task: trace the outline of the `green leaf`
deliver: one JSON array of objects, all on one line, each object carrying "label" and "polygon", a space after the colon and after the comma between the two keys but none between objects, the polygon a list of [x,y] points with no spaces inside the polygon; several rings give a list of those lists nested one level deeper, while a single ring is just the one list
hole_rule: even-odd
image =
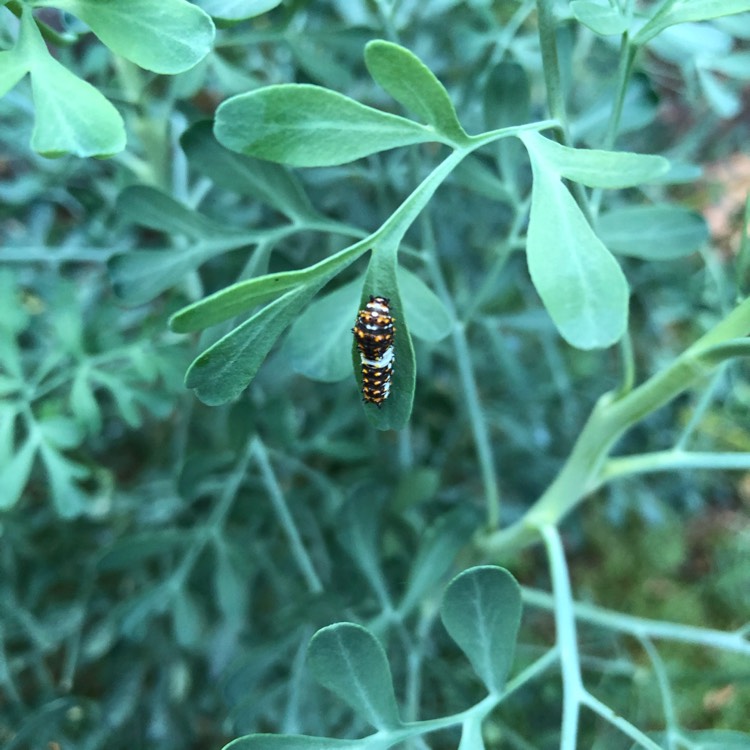
[{"label": "green leaf", "polygon": [[475,671],[490,691],[501,694],[512,665],[521,612],[521,597],[519,584],[507,570],[494,566],[480,566],[464,571],[452,580],[445,592],[441,609],[442,621],[451,637],[468,657]]},{"label": "green leaf", "polygon": [[276,209],[291,218],[318,218],[298,179],[283,166],[240,155],[220,145],[214,136],[212,122],[199,122],[183,134],[181,143],[191,165],[219,186],[231,191],[257,199]]},{"label": "green leaf", "polygon": [[253,734],[238,738],[224,746],[223,750],[366,750],[374,750],[390,746],[384,742],[377,744],[369,738],[358,740],[347,740],[301,735],[269,734]]},{"label": "green leaf", "polygon": [[181,309],[170,318],[169,325],[173,332],[186,333],[202,329],[230,319],[246,312],[253,307],[277,298],[302,285],[305,281],[304,270],[285,272],[250,279],[234,284]]},{"label": "green leaf", "polygon": [[[492,68],[488,77],[483,97],[484,119],[488,128],[496,129],[520,125],[528,122],[532,119],[530,105],[530,85],[527,73],[522,66],[514,62],[500,62]],[[527,168],[524,148],[516,138],[502,138],[496,145],[498,156],[497,165],[505,180],[501,182],[500,196],[509,202],[514,198],[507,197],[509,184],[515,183],[519,175],[524,173]],[[475,182],[473,187],[469,185],[469,189],[478,189]],[[484,176],[483,182],[490,181]]]},{"label": "green leaf", "polygon": [[14,506],[19,500],[30,476],[38,446],[37,440],[29,435],[20,447],[16,448],[9,460],[3,460],[0,470],[0,486],[2,490],[0,494],[0,510],[6,510]]},{"label": "green leaf", "polygon": [[147,531],[130,534],[114,542],[102,551],[97,563],[97,569],[102,573],[132,569],[154,557],[160,558],[172,555],[189,546],[195,539],[194,535],[184,529],[165,529],[154,531]]},{"label": "green leaf", "polygon": [[409,322],[410,329],[414,336],[423,340],[434,343],[442,340],[450,334],[453,326],[453,320],[451,314],[443,303],[421,278],[407,269],[399,266],[398,275],[400,293],[404,303],[404,313]]},{"label": "green leaf", "polygon": [[737,52],[721,58],[712,59],[704,63],[705,66],[728,77],[744,81],[750,80],[750,52]]},{"label": "green leaf", "polygon": [[203,618],[200,610],[195,601],[188,591],[181,589],[175,594],[172,604],[172,623],[176,642],[184,648],[193,647],[200,643],[203,627]]},{"label": "green leaf", "polygon": [[246,312],[254,306],[276,298],[290,290],[321,278],[327,281],[349,265],[367,250],[368,246],[366,242],[360,242],[352,245],[312,266],[294,271],[271,274],[236,283],[180,310],[170,318],[170,327],[173,331],[184,333],[204,328],[232,318]]},{"label": "green leaf", "polygon": [[404,618],[427,597],[434,593],[438,584],[452,567],[456,555],[468,542],[476,528],[476,517],[460,508],[443,516],[431,526],[423,536],[411,567],[406,589],[399,606],[399,611]]},{"label": "green leaf", "polygon": [[578,21],[579,21],[600,36],[619,35],[628,30],[628,21],[620,12],[618,8],[605,3],[594,2],[590,0],[573,0],[570,5],[571,10]]},{"label": "green leaf", "polygon": [[10,50],[0,52],[0,98],[4,96],[29,72],[29,64],[23,54],[19,54],[20,50],[17,46]]},{"label": "green leaf", "polygon": [[396,44],[381,40],[372,40],[365,46],[365,63],[373,79],[388,93],[405,107],[444,136],[460,146],[469,142],[469,138],[460,124],[454,107],[444,86],[421,60],[409,50]]},{"label": "green leaf", "polygon": [[246,620],[250,585],[247,575],[242,575],[232,561],[229,548],[222,537],[218,537],[215,547],[216,559],[216,564],[214,572],[214,587],[217,603],[222,613],[229,624],[236,627],[242,627]]},{"label": "green leaf", "polygon": [[533,176],[532,200],[527,241],[527,260],[532,280],[545,306],[562,336],[572,345],[582,349],[603,348],[615,343],[625,332],[628,312],[628,286],[620,267],[593,231],[570,194],[546,161],[537,159],[535,152],[531,151]]},{"label": "green leaf", "polygon": [[380,517],[382,509],[382,502],[362,502],[360,497],[354,496],[345,505],[341,514],[343,522],[339,526],[339,542],[369,582],[373,590],[378,593],[379,598],[387,600],[389,596],[387,583],[384,576],[380,561],[379,549],[380,537]]},{"label": "green leaf", "polygon": [[63,449],[70,449],[78,446],[83,441],[84,435],[80,427],[73,419],[63,416],[51,416],[37,423],[38,434],[43,440],[56,448]]},{"label": "green leaf", "polygon": [[537,163],[544,162],[548,171],[553,171],[565,178],[594,188],[621,188],[635,186],[656,178],[666,173],[669,168],[669,161],[662,157],[624,152],[617,152],[587,149],[579,149],[563,146],[534,132],[526,132],[520,136],[527,148],[536,158]]},{"label": "green leaf", "polygon": [[113,255],[108,262],[108,269],[115,292],[119,298],[129,305],[141,305],[153,299],[163,292],[181,282],[185,275],[197,268],[210,258],[223,251],[215,247],[198,245],[191,248],[133,251]]},{"label": "green leaf", "polygon": [[616,209],[600,216],[597,223],[597,234],[610,250],[619,254],[651,260],[667,260],[686,256],[696,251],[707,241],[709,234],[707,224],[701,215],[681,206],[666,204],[659,204],[651,206],[629,206]]},{"label": "green leaf", "polygon": [[88,368],[81,368],[76,373],[70,393],[70,407],[78,423],[84,427],[90,435],[99,434],[102,426],[102,420],[101,411],[88,377]]},{"label": "green leaf", "polygon": [[319,683],[333,692],[373,726],[380,730],[393,729],[401,726],[394,694],[390,670],[384,650],[375,636],[363,627],[352,623],[338,623],[319,630],[311,639],[308,649],[308,663],[313,674]]},{"label": "green leaf", "polygon": [[34,0],[37,6],[53,6],[68,11],[86,23],[102,42],[114,52],[150,71],[165,74],[176,74],[190,69],[210,52],[214,36],[214,26],[209,15],[199,8],[185,0],[107,0]]},{"label": "green leaf", "polygon": [[171,605],[173,593],[166,581],[140,591],[136,595],[124,600],[118,607],[115,613],[118,631],[126,637],[141,641],[145,639],[150,619],[165,613]]},{"label": "green leaf", "polygon": [[255,17],[269,11],[281,4],[281,0],[195,0],[196,4],[212,17],[230,21],[242,20]]},{"label": "green leaf", "polygon": [[218,235],[241,234],[241,230],[233,226],[219,223],[184,205],[162,191],[152,187],[143,185],[134,185],[124,189],[117,198],[116,212],[119,218],[146,227],[172,235],[183,235],[195,239],[206,237],[212,238]]},{"label": "green leaf", "polygon": [[488,128],[497,129],[521,125],[530,121],[530,86],[528,76],[524,68],[516,62],[501,62],[494,66],[490,72],[484,93],[483,104],[485,122]]},{"label": "green leaf", "polygon": [[39,442],[39,454],[46,468],[53,502],[56,509],[60,516],[64,518],[72,518],[84,513],[90,503],[87,496],[81,489],[76,480],[87,478],[90,474],[87,468],[69,460],[59,453],[45,442]]},{"label": "green leaf", "polygon": [[285,342],[284,350],[296,372],[321,382],[338,382],[350,376],[351,366],[352,327],[356,319],[362,281],[355,280],[312,302],[296,319]]},{"label": "green leaf", "polygon": [[21,20],[21,36],[18,44],[24,46],[28,58],[35,109],[35,121],[32,137],[32,148],[45,156],[54,157],[69,153],[83,157],[95,156],[100,157],[109,156],[124,149],[126,140],[123,121],[116,109],[96,88],[75,76],[50,55],[30,12],[25,10]]},{"label": "green leaf", "polygon": [[712,72],[701,67],[696,67],[697,77],[704,95],[707,101],[716,114],[725,119],[733,118],[740,112],[742,105],[739,95]]},{"label": "green leaf", "polygon": [[438,140],[432,130],[406,119],[370,108],[338,93],[317,86],[302,84],[284,84],[264,88],[227,99],[217,110],[214,131],[219,142],[231,150],[247,155],[300,167],[329,166],[343,164],[368,155],[396,147]]},{"label": "green leaf", "polygon": [[280,335],[293,321],[303,307],[325,283],[324,279],[290,291],[268,305],[207,349],[190,365],[185,378],[186,387],[196,389],[196,395],[207,405],[219,405],[233,400],[246,388]]},{"label": "green leaf", "polygon": [[643,45],[667,27],[680,23],[702,21],[729,15],[750,11],[750,0],[678,0],[669,6],[668,10],[664,13],[657,12],[639,31],[633,38],[633,45]]}]

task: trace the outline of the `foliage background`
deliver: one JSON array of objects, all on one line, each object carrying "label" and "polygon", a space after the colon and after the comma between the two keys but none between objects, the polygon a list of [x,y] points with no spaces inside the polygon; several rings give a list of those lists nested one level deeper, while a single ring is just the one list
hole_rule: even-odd
[{"label": "foliage background", "polygon": [[[490,440],[505,524],[517,518],[552,480],[599,394],[618,385],[619,364],[613,351],[578,352],[562,342],[535,295],[521,250],[530,171],[516,144],[503,143],[454,174],[407,237],[405,265],[434,287],[434,262],[447,282],[442,301],[465,324],[466,350],[450,337],[417,343],[417,391],[412,421],[400,433],[375,431],[364,418],[354,378],[322,384],[296,374],[290,342],[275,348],[249,389],[227,407],[204,407],[182,383],[186,366],[216,332],[193,338],[168,332],[167,317],[186,303],[263,270],[291,270],[326,257],[344,245],[343,236],[307,227],[226,252],[209,243],[228,228],[266,230],[279,226],[279,206],[249,198],[240,180],[214,185],[180,136],[229,96],[272,83],[315,82],[387,111],[395,104],[370,82],[361,54],[368,39],[393,38],[416,53],[446,85],[469,133],[498,125],[494,113],[508,111],[493,83],[515,74],[529,80],[529,103],[514,100],[522,116],[543,119],[546,105],[534,3],[436,1],[395,3],[334,0],[325,3],[285,2],[250,20],[220,25],[212,52],[194,68],[170,77],[142,71],[86,35],[56,52],[69,68],[102,90],[124,116],[128,147],[108,160],[44,159],[29,149],[34,116],[27,79],[0,101],[2,274],[0,278],[0,472],[3,504],[0,591],[0,738],[10,747],[216,747],[244,732],[262,731],[359,736],[364,727],[309,679],[304,650],[315,629],[345,618],[393,632],[387,643],[398,697],[407,720],[459,712],[484,693],[435,616],[448,574],[479,560],[469,541],[482,522],[487,478],[480,475],[460,368],[470,364]],[[707,216],[712,236],[690,257],[656,262],[622,261],[632,289],[631,334],[639,372],[652,374],[688,345],[747,288],[746,270],[734,264],[748,184],[748,14],[680,28],[639,57],[616,148],[666,155],[684,164],[684,180],[608,196],[619,206],[668,197]],[[631,614],[730,630],[747,621],[748,479],[739,473],[695,472],[631,477],[611,485],[564,526],[576,596]],[[436,160],[433,146],[390,151],[337,167],[293,172],[317,213],[363,233],[377,228]],[[656,413],[623,442],[622,453],[664,449],[689,428],[693,448],[748,451],[748,391],[743,365],[732,365],[712,381],[710,392],[691,393]],[[748,661],[702,648],[663,647],[681,725],[750,732]],[[597,37],[574,19],[563,2],[558,40],[574,136],[580,145],[601,146],[618,58],[614,37]],[[595,694],[647,731],[664,727],[655,672],[639,644],[599,628],[581,629],[584,671]],[[511,697],[485,729],[488,747],[558,747],[561,692],[553,672]],[[555,636],[549,610],[526,606],[517,656],[518,667],[528,664]],[[549,589],[545,558],[532,548],[508,565],[524,586]],[[612,728],[584,714],[581,747],[630,747]],[[743,54],[730,72],[720,66],[731,50]],[[457,735],[441,734],[433,746],[456,746]],[[76,22],[48,10],[50,25]],[[14,36],[12,23],[1,34],[6,49]],[[360,260],[347,281],[365,272]]]}]

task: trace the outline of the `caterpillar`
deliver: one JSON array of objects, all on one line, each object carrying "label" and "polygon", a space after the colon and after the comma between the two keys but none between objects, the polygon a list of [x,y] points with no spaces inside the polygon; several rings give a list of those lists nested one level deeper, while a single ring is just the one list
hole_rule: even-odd
[{"label": "caterpillar", "polygon": [[362,380],[362,395],[364,403],[374,403],[380,408],[389,395],[395,357],[394,351],[395,319],[390,315],[389,299],[381,296],[371,296],[364,309],[359,311],[356,323],[352,331],[360,353]]}]

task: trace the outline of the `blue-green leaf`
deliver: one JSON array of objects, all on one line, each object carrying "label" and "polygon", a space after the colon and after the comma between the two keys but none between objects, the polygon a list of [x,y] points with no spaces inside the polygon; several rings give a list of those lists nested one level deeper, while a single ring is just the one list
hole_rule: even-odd
[{"label": "blue-green leaf", "polygon": [[257,159],[239,155],[221,145],[214,136],[211,122],[198,122],[183,134],[181,143],[192,166],[222,188],[259,200],[292,218],[315,218],[316,214],[301,184],[294,174],[282,166]]},{"label": "blue-green leaf", "polygon": [[623,34],[628,28],[628,21],[621,13],[619,9],[608,4],[586,0],[573,0],[570,4],[571,11],[578,20],[597,34],[603,36]]},{"label": "blue-green leaf", "polygon": [[419,118],[459,145],[467,143],[469,138],[460,124],[453,105],[448,94],[443,85],[419,58],[407,49],[391,42],[380,40],[373,40],[365,47],[365,62],[372,77],[380,86],[405,107],[416,114]]},{"label": "blue-green leaf", "polygon": [[527,260],[532,280],[545,306],[562,336],[572,345],[582,349],[606,347],[616,342],[625,332],[628,312],[628,286],[619,265],[593,231],[565,186],[546,161],[537,159],[535,150],[530,152],[534,177],[531,209],[527,241]]},{"label": "blue-green leaf", "polygon": [[686,256],[696,251],[706,242],[709,234],[707,224],[701,215],[682,206],[666,204],[659,204],[651,206],[629,206],[618,208],[600,216],[597,225],[597,234],[611,251],[624,255],[651,260],[666,260]]},{"label": "blue-green leaf", "polygon": [[9,459],[3,461],[0,467],[0,486],[3,490],[0,494],[0,510],[7,510],[18,502],[30,476],[37,450],[37,441],[30,435],[13,453]]},{"label": "blue-green leaf", "polygon": [[397,728],[401,725],[393,689],[390,670],[384,650],[375,636],[362,626],[351,623],[338,623],[319,630],[313,637],[308,648],[308,661],[311,670],[319,683],[333,692],[376,728],[381,730]]},{"label": "blue-green leaf", "polygon": [[588,149],[580,149],[563,146],[534,132],[527,132],[520,137],[538,164],[544,162],[548,171],[554,171],[560,176],[591,187],[602,188],[621,188],[635,186],[659,177],[669,170],[669,160],[659,156]]},{"label": "blue-green leaf", "polygon": [[396,147],[438,140],[433,130],[409,120],[368,107],[336,92],[316,86],[303,84],[284,84],[264,88],[227,99],[217,110],[214,131],[219,142],[231,150],[247,155],[300,167],[327,166],[343,164],[368,155]]},{"label": "blue-green leaf", "polygon": [[351,368],[352,327],[356,319],[362,281],[356,280],[314,300],[296,319],[284,344],[284,351],[289,358],[292,366],[298,373],[322,382],[338,382],[350,376]]},{"label": "blue-green leaf", "polygon": [[520,587],[512,575],[505,569],[494,566],[482,566],[469,569],[455,577],[446,590],[441,609],[442,620],[449,634],[468,657],[475,671],[490,691],[498,693],[502,691],[512,664],[521,614],[521,600]]},{"label": "blue-green leaf", "polygon": [[294,320],[301,306],[307,304],[324,282],[317,282],[290,291],[263,308],[249,319],[231,331],[197,357],[190,366],[185,377],[186,386],[196,390],[196,395],[207,405],[217,405],[229,402],[238,396],[251,382],[268,353],[280,335]]},{"label": "blue-green leaf", "polygon": [[750,11],[750,0],[679,0],[670,4],[666,12],[658,12],[658,6],[654,6],[657,10],[653,17],[640,29],[633,39],[633,43],[637,45],[644,44],[666,28],[673,25],[688,22],[695,22]]},{"label": "blue-green leaf", "polygon": [[0,52],[0,97],[2,97],[18,83],[29,70],[29,63],[17,45],[16,47],[10,50]]},{"label": "blue-green leaf", "polygon": [[24,46],[27,52],[31,74],[32,93],[35,106],[35,121],[32,136],[32,147],[42,155],[53,157],[68,153],[83,157],[95,156],[99,157],[111,155],[122,150],[126,141],[123,121],[116,109],[98,90],[69,71],[50,55],[29,10],[23,14],[19,44]]},{"label": "blue-green leaf", "polygon": [[421,278],[407,269],[400,266],[398,270],[400,293],[404,303],[404,313],[409,322],[409,327],[414,336],[423,340],[431,342],[441,341],[449,335],[452,329],[453,321],[450,313],[438,296],[429,288]]},{"label": "blue-green leaf", "polygon": [[36,5],[54,6],[66,10],[84,21],[107,47],[143,68],[157,73],[173,74],[189,70],[209,53],[214,35],[214,25],[209,16],[199,8],[185,0],[107,0],[35,0]]},{"label": "blue-green leaf", "polygon": [[166,290],[179,283],[187,273],[197,268],[210,258],[222,251],[214,247],[197,245],[190,248],[179,249],[167,248],[159,250],[137,250],[116,254],[108,262],[108,269],[115,292],[126,304],[137,305],[150,301]]},{"label": "blue-green leaf", "polygon": [[212,17],[230,21],[242,20],[255,17],[269,11],[281,4],[281,0],[195,0],[196,4]]},{"label": "blue-green leaf", "polygon": [[239,228],[217,222],[179,202],[169,195],[153,187],[144,185],[134,185],[124,189],[118,196],[116,210],[119,218],[124,219],[140,226],[148,227],[172,235],[184,235],[194,239],[213,238],[219,235],[242,233]]},{"label": "blue-green leaf", "polygon": [[442,517],[423,534],[411,568],[405,592],[398,610],[404,617],[409,613],[427,597],[434,593],[438,584],[449,571],[457,554],[467,543],[476,527],[476,519],[464,509],[458,509]]}]

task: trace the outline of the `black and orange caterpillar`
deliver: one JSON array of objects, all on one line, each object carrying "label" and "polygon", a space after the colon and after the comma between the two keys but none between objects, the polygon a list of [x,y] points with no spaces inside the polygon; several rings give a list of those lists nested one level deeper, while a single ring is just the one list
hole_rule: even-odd
[{"label": "black and orange caterpillar", "polygon": [[381,296],[371,296],[364,310],[360,310],[353,331],[360,354],[362,369],[362,394],[364,403],[375,403],[379,408],[389,395],[395,357],[394,350],[395,320],[390,313],[389,299]]}]

